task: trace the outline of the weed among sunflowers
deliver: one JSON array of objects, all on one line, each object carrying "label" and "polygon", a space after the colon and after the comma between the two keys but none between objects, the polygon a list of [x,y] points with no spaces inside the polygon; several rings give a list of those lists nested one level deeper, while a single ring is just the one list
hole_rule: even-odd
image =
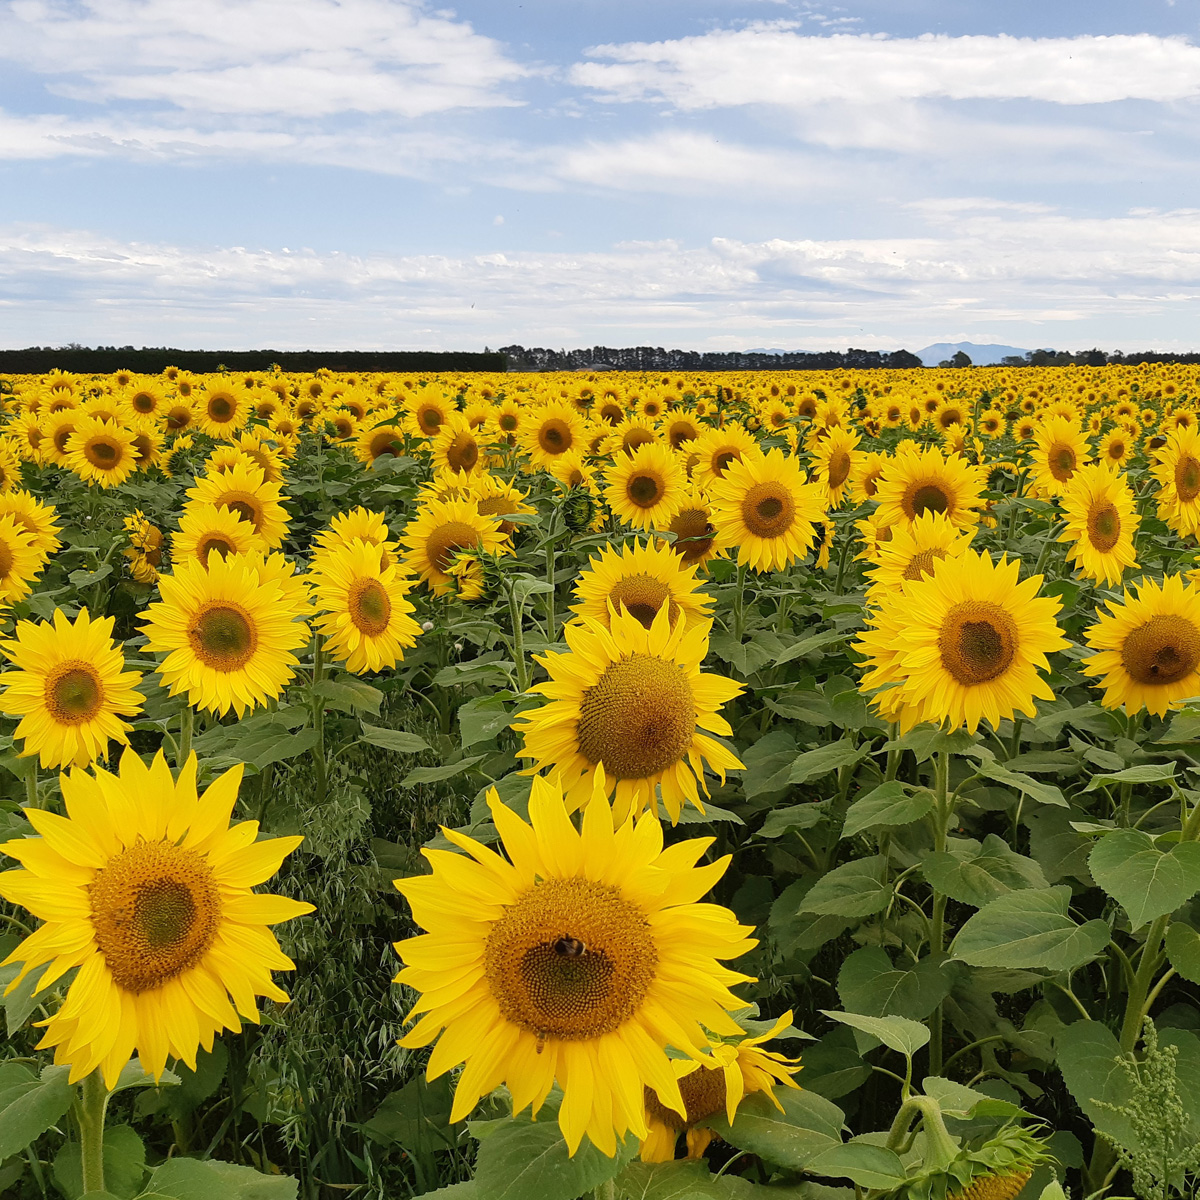
[{"label": "weed among sunflowers", "polygon": [[519,1200],[1001,1200],[1195,1193],[1200,1162],[1200,371],[1167,365],[849,373],[439,376],[249,373],[20,377],[0,383],[0,999],[0,1196],[196,1200],[411,1196]]}]

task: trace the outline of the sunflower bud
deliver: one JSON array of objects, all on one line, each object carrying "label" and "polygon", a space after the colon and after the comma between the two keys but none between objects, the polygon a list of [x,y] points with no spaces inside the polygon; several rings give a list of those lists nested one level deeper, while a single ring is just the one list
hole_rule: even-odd
[{"label": "sunflower bud", "polygon": [[564,521],[568,528],[574,532],[580,532],[589,528],[595,518],[598,506],[595,497],[589,492],[583,489],[572,489],[562,502],[561,511]]}]

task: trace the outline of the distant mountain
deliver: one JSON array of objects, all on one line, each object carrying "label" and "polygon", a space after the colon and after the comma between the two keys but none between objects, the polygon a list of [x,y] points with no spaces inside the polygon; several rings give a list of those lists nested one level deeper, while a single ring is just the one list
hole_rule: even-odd
[{"label": "distant mountain", "polygon": [[915,352],[926,367],[936,367],[939,362],[951,359],[956,352],[961,350],[969,356],[975,365],[991,365],[998,364],[1002,358],[1012,356],[1023,356],[1028,350],[1011,346],[991,344],[977,344],[969,342],[937,343]]},{"label": "distant mountain", "polygon": [[760,348],[751,348],[745,353],[753,353],[781,355],[788,352],[781,348]]}]

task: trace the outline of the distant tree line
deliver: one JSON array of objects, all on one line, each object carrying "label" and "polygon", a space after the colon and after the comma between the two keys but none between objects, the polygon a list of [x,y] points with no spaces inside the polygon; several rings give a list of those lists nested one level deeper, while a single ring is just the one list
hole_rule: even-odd
[{"label": "distant tree line", "polygon": [[556,350],[512,345],[500,348],[511,371],[601,370],[648,371],[677,370],[700,371],[781,369],[796,370],[876,369],[880,368],[909,369],[922,367],[921,361],[908,351],[878,352],[851,348],[845,351],[767,353],[763,352],[705,352],[644,346],[630,348],[594,347],[569,350]]},{"label": "distant tree line", "polygon": [[1064,366],[1068,365],[1103,366],[1108,364],[1117,365],[1136,365],[1144,363],[1172,363],[1193,364],[1200,363],[1200,352],[1168,352],[1144,351],[1125,354],[1120,351],[1107,352],[1094,348],[1074,353],[1049,349],[1037,349],[1020,356],[1007,356],[1000,361],[1002,366]]}]

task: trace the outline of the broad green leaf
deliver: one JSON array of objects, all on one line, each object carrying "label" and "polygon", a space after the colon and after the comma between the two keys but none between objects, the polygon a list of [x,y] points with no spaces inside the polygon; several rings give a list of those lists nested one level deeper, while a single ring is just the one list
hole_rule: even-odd
[{"label": "broad green leaf", "polygon": [[1052,888],[1016,891],[993,900],[968,920],[959,932],[952,946],[954,956],[974,966],[987,967],[994,966],[1022,969],[1044,968],[1059,972],[1074,970],[1098,955],[1110,943],[1111,931],[1105,921],[1093,920],[1080,926],[1068,914],[1072,889],[1064,885]]},{"label": "broad green leaf", "polygon": [[847,738],[800,754],[794,760],[787,781],[792,784],[798,784],[827,775],[843,767],[857,763],[868,754],[869,747],[857,746]]},{"label": "broad green leaf", "polygon": [[975,770],[981,775],[995,782],[1004,784],[1020,792],[1041,803],[1064,808],[1069,807],[1059,788],[1034,779],[1028,775],[1012,770],[993,759],[984,758],[975,765]]},{"label": "broad green leaf", "polygon": [[74,1092],[67,1082],[69,1068],[65,1066],[46,1068],[39,1079],[25,1068],[12,1064],[0,1068],[0,1161],[18,1153],[61,1119],[70,1107]]},{"label": "broad green leaf", "polygon": [[887,1189],[893,1188],[905,1179],[905,1169],[899,1157],[894,1151],[865,1142],[850,1142],[826,1151],[808,1164],[808,1174],[850,1179],[862,1188]]},{"label": "broad green leaf", "polygon": [[879,1040],[891,1049],[910,1057],[930,1041],[930,1033],[927,1027],[919,1022],[898,1016],[873,1017],[862,1014],[822,1010],[824,1015],[834,1020],[850,1026]]},{"label": "broad green leaf", "polygon": [[776,838],[782,836],[790,830],[804,830],[812,828],[821,822],[827,812],[827,807],[820,802],[809,802],[770,811],[757,835],[764,838]]},{"label": "broad green leaf", "polygon": [[857,1046],[855,1033],[850,1027],[839,1024],[816,1043],[803,1050],[803,1088],[832,1100],[853,1093],[872,1075],[871,1068],[865,1064]]},{"label": "broad green leaf", "polygon": [[817,652],[832,644],[843,641],[850,635],[844,631],[824,631],[804,637],[793,643],[772,659],[772,665],[778,666]]},{"label": "broad green leaf", "polygon": [[927,958],[912,966],[896,967],[885,951],[876,945],[855,950],[843,962],[837,981],[839,998],[848,1011],[879,1017],[896,1015],[919,1021],[927,1017],[948,994],[953,984],[952,975],[940,969],[937,960]]},{"label": "broad green leaf", "polygon": [[405,731],[373,726],[362,721],[362,740],[366,742],[395,752],[409,754],[417,753],[432,749],[425,740],[417,735]]},{"label": "broad green leaf", "polygon": [[776,1167],[789,1170],[803,1170],[818,1154],[840,1143],[844,1117],[842,1110],[828,1100],[810,1091],[776,1088],[776,1096],[783,1108],[781,1113],[764,1093],[756,1093],[744,1098],[738,1109],[735,1120],[731,1126],[723,1114],[718,1114],[701,1123],[717,1132],[724,1140],[741,1149],[754,1153]]},{"label": "broad green leaf", "polygon": [[[107,1191],[120,1200],[131,1200],[139,1194],[146,1174],[145,1147],[137,1133],[127,1124],[105,1127],[103,1142],[104,1179]],[[62,1146],[53,1161],[52,1172],[55,1182],[64,1195],[81,1196],[83,1185],[80,1147],[78,1142],[70,1141]]]},{"label": "broad green leaf", "polygon": [[993,834],[987,836],[982,844],[970,839],[950,839],[947,851],[928,855],[923,861],[922,870],[927,881],[936,890],[961,903],[982,907],[991,901],[1010,892],[1032,888],[1047,888],[1049,884],[1040,866],[1033,860],[1014,852],[1003,839]]},{"label": "broad green leaf", "polygon": [[537,1122],[513,1117],[499,1123],[479,1145],[476,1163],[475,1181],[481,1193],[491,1200],[574,1200],[614,1176],[637,1150],[637,1140],[631,1137],[618,1144],[618,1154],[611,1158],[604,1154],[585,1136],[574,1156],[570,1156],[557,1122],[552,1115],[546,1114]]},{"label": "broad green leaf", "polygon": [[1200,890],[1200,842],[1177,843],[1169,852],[1160,851],[1150,836],[1138,830],[1118,829],[1106,834],[1097,841],[1089,857],[1089,866],[1095,881],[1127,911],[1133,929],[1177,909]]},{"label": "broad green leaf", "polygon": [[457,1135],[450,1125],[449,1118],[452,1106],[452,1090],[447,1075],[429,1084],[423,1076],[417,1076],[403,1087],[385,1098],[372,1118],[363,1125],[363,1131],[378,1142],[407,1148],[410,1152],[453,1147],[457,1141]]},{"label": "broad green leaf", "polygon": [[337,679],[323,679],[311,689],[315,695],[324,699],[329,707],[345,712],[368,711],[378,715],[384,694],[378,689],[352,676],[344,676]]},{"label": "broad green leaf", "polygon": [[880,911],[887,907],[892,895],[892,887],[888,879],[886,859],[877,855],[844,863],[819,879],[807,894],[802,903],[802,911],[819,915],[835,915],[845,917],[864,917]]},{"label": "broad green leaf", "polygon": [[1175,775],[1175,763],[1147,764],[1134,766],[1112,773],[1093,776],[1085,788],[1085,792],[1095,790],[1100,787],[1120,783],[1151,783],[1162,782],[1173,779]]},{"label": "broad green leaf", "polygon": [[471,768],[476,764],[482,761],[485,756],[479,755],[461,759],[456,762],[439,767],[418,767],[407,774],[400,782],[400,787],[409,787],[422,783],[438,782],[452,778]]},{"label": "broad green leaf", "polygon": [[151,1195],[169,1197],[173,1200],[296,1200],[299,1181],[289,1176],[263,1174],[250,1168],[224,1162],[176,1157],[168,1160],[152,1171],[143,1200],[148,1200]]},{"label": "broad green leaf", "polygon": [[847,811],[841,837],[848,838],[871,828],[904,826],[922,818],[930,812],[934,804],[932,793],[925,789],[914,791],[900,781],[892,780],[878,786],[856,800]]},{"label": "broad green leaf", "polygon": [[460,707],[457,714],[461,733],[461,743],[464,749],[494,738],[512,723],[513,715],[506,706],[504,698],[493,695],[469,700]]},{"label": "broad green leaf", "polygon": [[1165,942],[1166,951],[1171,965],[1180,976],[1195,984],[1200,984],[1200,934],[1195,929],[1181,921],[1174,921],[1168,927]]},{"label": "broad green leaf", "polygon": [[977,1115],[1015,1117],[1022,1112],[1019,1106],[942,1077],[930,1076],[921,1081],[923,1092],[937,1101],[943,1114],[959,1119],[969,1119]]},{"label": "broad green leaf", "polygon": [[665,1163],[645,1163],[637,1161],[630,1163],[616,1179],[617,1196],[625,1200],[744,1200],[750,1200],[762,1190],[736,1175],[714,1176],[706,1161],[679,1160]]},{"label": "broad green leaf", "polygon": [[1131,1150],[1137,1149],[1140,1144],[1129,1118],[1115,1109],[1127,1104],[1133,1092],[1127,1075],[1120,1066],[1121,1050],[1116,1037],[1103,1023],[1092,1021],[1078,1021],[1059,1029],[1054,1038],[1057,1063],[1067,1088],[1097,1130]]}]

